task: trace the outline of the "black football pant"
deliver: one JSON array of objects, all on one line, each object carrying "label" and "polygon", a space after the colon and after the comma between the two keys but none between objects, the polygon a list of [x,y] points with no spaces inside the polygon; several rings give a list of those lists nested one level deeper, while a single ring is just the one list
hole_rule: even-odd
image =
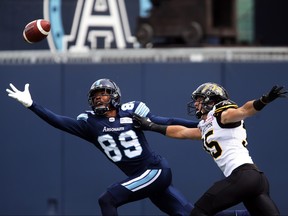
[{"label": "black football pant", "polygon": [[191,211],[191,216],[197,216],[201,215],[206,216],[214,215],[218,212],[236,205],[242,202],[252,216],[276,216],[280,215],[278,208],[270,197],[269,192],[269,183],[264,173],[258,170],[258,168],[253,164],[244,164],[234,170],[231,175],[226,178],[222,180],[217,182],[205,192],[203,196],[195,203],[195,208]]}]

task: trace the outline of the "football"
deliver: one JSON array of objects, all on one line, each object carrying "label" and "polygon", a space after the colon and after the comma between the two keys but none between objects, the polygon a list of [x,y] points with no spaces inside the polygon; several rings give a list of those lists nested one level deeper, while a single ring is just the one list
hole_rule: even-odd
[{"label": "football", "polygon": [[23,36],[26,42],[31,43],[39,42],[47,37],[50,31],[51,27],[50,22],[47,20],[42,19],[39,19],[32,21],[26,25],[23,31]]}]

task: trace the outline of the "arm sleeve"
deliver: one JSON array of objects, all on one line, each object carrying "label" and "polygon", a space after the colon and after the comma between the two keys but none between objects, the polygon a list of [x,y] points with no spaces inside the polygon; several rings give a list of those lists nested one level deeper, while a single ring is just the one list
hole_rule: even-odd
[{"label": "arm sleeve", "polygon": [[153,115],[150,111],[150,110],[146,105],[145,103],[137,101],[135,101],[135,108],[134,112],[142,117],[147,117],[153,122],[160,125],[180,125],[191,128],[196,128],[198,124],[198,122],[197,121],[193,121],[181,118],[169,117],[163,117],[155,115]]},{"label": "arm sleeve", "polygon": [[197,121],[193,121],[180,118],[171,117],[163,117],[154,115],[150,113],[147,116],[151,121],[157,124],[164,125],[180,125],[191,128],[196,128],[198,124],[198,122]]},{"label": "arm sleeve", "polygon": [[64,131],[69,133],[83,138],[84,136],[85,131],[84,127],[85,125],[84,121],[79,121],[75,119],[68,117],[56,114],[49,110],[34,102],[33,103],[29,108],[32,112],[33,112],[43,120],[52,126],[56,128]]}]

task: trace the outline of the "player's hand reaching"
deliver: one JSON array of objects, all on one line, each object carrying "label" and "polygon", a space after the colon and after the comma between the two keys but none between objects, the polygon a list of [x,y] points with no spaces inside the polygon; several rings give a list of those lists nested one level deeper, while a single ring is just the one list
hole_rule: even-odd
[{"label": "player's hand reaching", "polygon": [[21,103],[26,107],[28,108],[29,107],[32,105],[33,101],[31,97],[31,95],[29,91],[29,84],[25,84],[25,86],[24,91],[19,91],[11,82],[10,85],[11,89],[6,89],[6,92],[8,92],[8,96],[15,99]]},{"label": "player's hand reaching", "polygon": [[255,110],[259,111],[261,110],[269,103],[280,97],[287,97],[287,90],[284,89],[284,86],[278,86],[276,85],[272,87],[272,88],[268,93],[263,95],[260,99],[256,100],[255,101],[254,99],[253,106],[255,109]]},{"label": "player's hand reaching", "polygon": [[139,128],[143,130],[156,131],[154,132],[162,133],[164,136],[166,133],[167,126],[163,125],[159,125],[152,122],[147,118],[141,116],[135,113],[133,113],[133,117],[134,126],[135,128]]},{"label": "player's hand reaching", "polygon": [[287,90],[285,90],[283,86],[278,87],[280,86],[275,85],[268,93],[262,96],[260,100],[265,104],[267,104],[273,101],[274,100],[279,97],[287,97],[286,92],[287,94]]},{"label": "player's hand reaching", "polygon": [[154,123],[150,121],[146,118],[145,117],[141,117],[141,116],[135,113],[133,113],[133,118],[134,126],[135,128],[139,128],[143,130],[150,130],[152,125],[153,123],[154,125]]}]

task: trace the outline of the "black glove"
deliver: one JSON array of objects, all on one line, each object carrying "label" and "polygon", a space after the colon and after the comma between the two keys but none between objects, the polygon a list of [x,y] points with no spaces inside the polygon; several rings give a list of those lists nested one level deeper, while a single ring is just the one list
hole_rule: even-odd
[{"label": "black glove", "polygon": [[133,113],[133,120],[134,126],[135,128],[139,128],[143,130],[151,130],[152,123],[153,125],[154,123],[150,121],[149,122],[147,118],[143,117],[142,117],[139,115],[135,113]]},{"label": "black glove", "polygon": [[274,86],[270,91],[270,92],[262,96],[260,99],[264,104],[267,104],[271,102],[277,98],[280,97],[288,97],[285,95],[287,92],[284,88],[283,86],[277,87],[279,86]]},{"label": "black glove", "polygon": [[286,92],[287,94],[287,90],[284,89],[284,86],[279,86],[275,85],[268,93],[263,95],[260,99],[254,101],[253,104],[254,108],[258,111],[262,110],[267,104],[273,101],[277,98],[282,97],[287,97]]},{"label": "black glove", "polygon": [[132,120],[133,118],[134,127],[138,129],[154,131],[162,134],[165,135],[166,133],[167,126],[163,125],[159,125],[154,123],[150,121],[146,118],[139,115],[135,113],[133,113]]}]

